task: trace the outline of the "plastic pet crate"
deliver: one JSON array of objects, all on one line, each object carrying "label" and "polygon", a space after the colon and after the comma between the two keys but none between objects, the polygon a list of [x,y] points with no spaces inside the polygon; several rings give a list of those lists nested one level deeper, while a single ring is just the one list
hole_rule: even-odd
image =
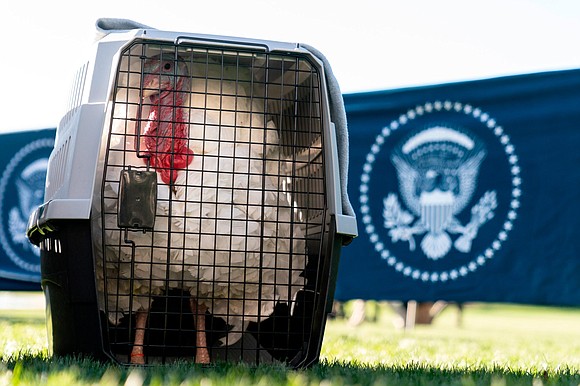
[{"label": "plastic pet crate", "polygon": [[206,364],[223,361],[256,364],[281,362],[300,368],[318,361],[327,315],[331,311],[340,248],[357,235],[356,221],[346,194],[346,128],[342,100],[327,62],[318,51],[304,45],[161,31],[126,20],[100,19],[96,24],[101,35],[91,55],[76,75],[68,111],[57,128],[56,144],[49,161],[44,203],[30,216],[28,239],[41,247],[42,287],[46,295],[50,342],[54,355],[81,354],[125,364],[149,364],[188,360]]}]

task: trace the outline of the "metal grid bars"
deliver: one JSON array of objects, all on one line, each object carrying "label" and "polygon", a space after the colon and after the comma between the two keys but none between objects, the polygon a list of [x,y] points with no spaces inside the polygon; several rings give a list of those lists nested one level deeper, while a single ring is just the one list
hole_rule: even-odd
[{"label": "metal grid bars", "polygon": [[209,46],[188,46],[138,40],[122,52],[111,99],[101,187],[99,238],[96,261],[99,303],[104,320],[106,343],[111,356],[122,363],[163,363],[179,358],[204,363],[223,360],[256,363],[294,360],[302,355],[312,332],[313,296],[307,294],[316,291],[326,208],[320,74],[306,57]]}]

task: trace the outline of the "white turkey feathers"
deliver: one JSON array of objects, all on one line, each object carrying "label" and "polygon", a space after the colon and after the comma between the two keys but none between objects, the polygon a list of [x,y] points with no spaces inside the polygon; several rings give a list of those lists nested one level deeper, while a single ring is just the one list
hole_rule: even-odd
[{"label": "white turkey feathers", "polygon": [[[215,317],[222,318],[231,328],[231,333],[221,342],[229,345],[236,342],[249,322],[258,322],[269,316],[278,302],[292,303],[304,283],[302,273],[306,264],[306,251],[304,231],[282,187],[287,177],[286,163],[279,151],[277,129],[264,113],[264,99],[254,97],[246,88],[250,83],[252,75],[248,69],[212,63],[206,65],[189,63],[192,87],[187,107],[188,131],[188,146],[193,152],[193,161],[184,169],[178,170],[176,179],[171,188],[158,177],[156,220],[153,231],[129,230],[126,235],[134,244],[134,258],[131,244],[124,242],[124,231],[118,230],[116,220],[119,173],[129,167],[146,169],[144,159],[136,156],[133,127],[140,101],[138,87],[125,94],[117,93],[106,170],[103,194],[105,262],[97,260],[101,308],[107,311],[112,322],[118,323],[122,315],[150,308],[152,297],[174,288],[187,291]],[[126,82],[139,82],[136,76]]]},{"label": "white turkey feathers", "polygon": [[[266,125],[260,98],[252,103],[238,83],[233,81],[218,81],[222,66],[210,66],[208,76],[215,79],[205,82],[193,80],[192,109],[190,117],[190,147],[197,156],[186,172],[178,175],[175,195],[178,202],[184,205],[186,239],[185,258],[191,295],[206,305],[214,316],[223,318],[232,328],[232,333],[222,341],[228,345],[236,342],[248,321],[261,321],[272,313],[277,301],[290,302],[304,283],[301,272],[305,264],[305,244],[302,230],[293,220],[291,207],[284,194],[280,192],[281,180],[284,176],[283,163],[277,150],[277,133],[271,120]],[[225,67],[225,77],[237,69]]]}]

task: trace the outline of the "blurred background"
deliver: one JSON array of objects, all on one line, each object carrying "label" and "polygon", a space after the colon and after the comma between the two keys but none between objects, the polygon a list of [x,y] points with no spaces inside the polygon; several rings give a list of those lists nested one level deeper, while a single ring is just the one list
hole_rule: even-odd
[{"label": "blurred background", "polygon": [[[287,3],[262,0],[189,2],[119,1],[104,0],[82,4],[70,1],[10,2],[1,6],[2,59],[0,63],[0,103],[2,114],[0,132],[13,132],[56,127],[65,110],[72,78],[96,36],[95,21],[101,17],[131,19],[158,29],[303,43],[312,45],[326,55],[344,94],[391,90],[546,71],[580,68],[580,23],[580,2],[572,0],[514,0],[509,2],[498,0],[479,1],[441,0],[380,1],[362,0],[352,3],[346,2],[297,0]],[[0,308],[26,307],[22,297],[16,298],[0,292]],[[365,304],[349,303],[347,315],[358,315],[352,321],[365,318]],[[33,307],[43,307],[43,299],[35,293],[27,304]],[[395,308],[397,317],[402,315],[399,308]]]},{"label": "blurred background", "polygon": [[0,66],[0,103],[2,114],[1,131],[9,131],[55,127],[63,113],[73,76],[95,36],[94,22],[100,17],[128,18],[159,29],[307,43],[315,47],[327,56],[344,93],[398,88],[558,69],[576,68],[580,66],[580,24],[580,3],[573,0],[495,0],[479,1],[439,0],[382,1],[364,0],[349,2],[296,0],[291,2],[274,2],[265,0],[183,1],[165,2],[104,0],[80,4],[72,1],[36,1],[29,2],[7,2],[0,7],[0,31],[3,37]]}]

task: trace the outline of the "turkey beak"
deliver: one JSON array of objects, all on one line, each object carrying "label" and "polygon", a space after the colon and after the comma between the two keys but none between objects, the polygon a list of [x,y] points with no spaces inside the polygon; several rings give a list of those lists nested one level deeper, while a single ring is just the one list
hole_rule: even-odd
[{"label": "turkey beak", "polygon": [[160,91],[160,86],[159,75],[158,75],[152,74],[154,75],[147,76],[144,81],[143,87],[142,98],[144,99],[151,96],[159,93]]}]

